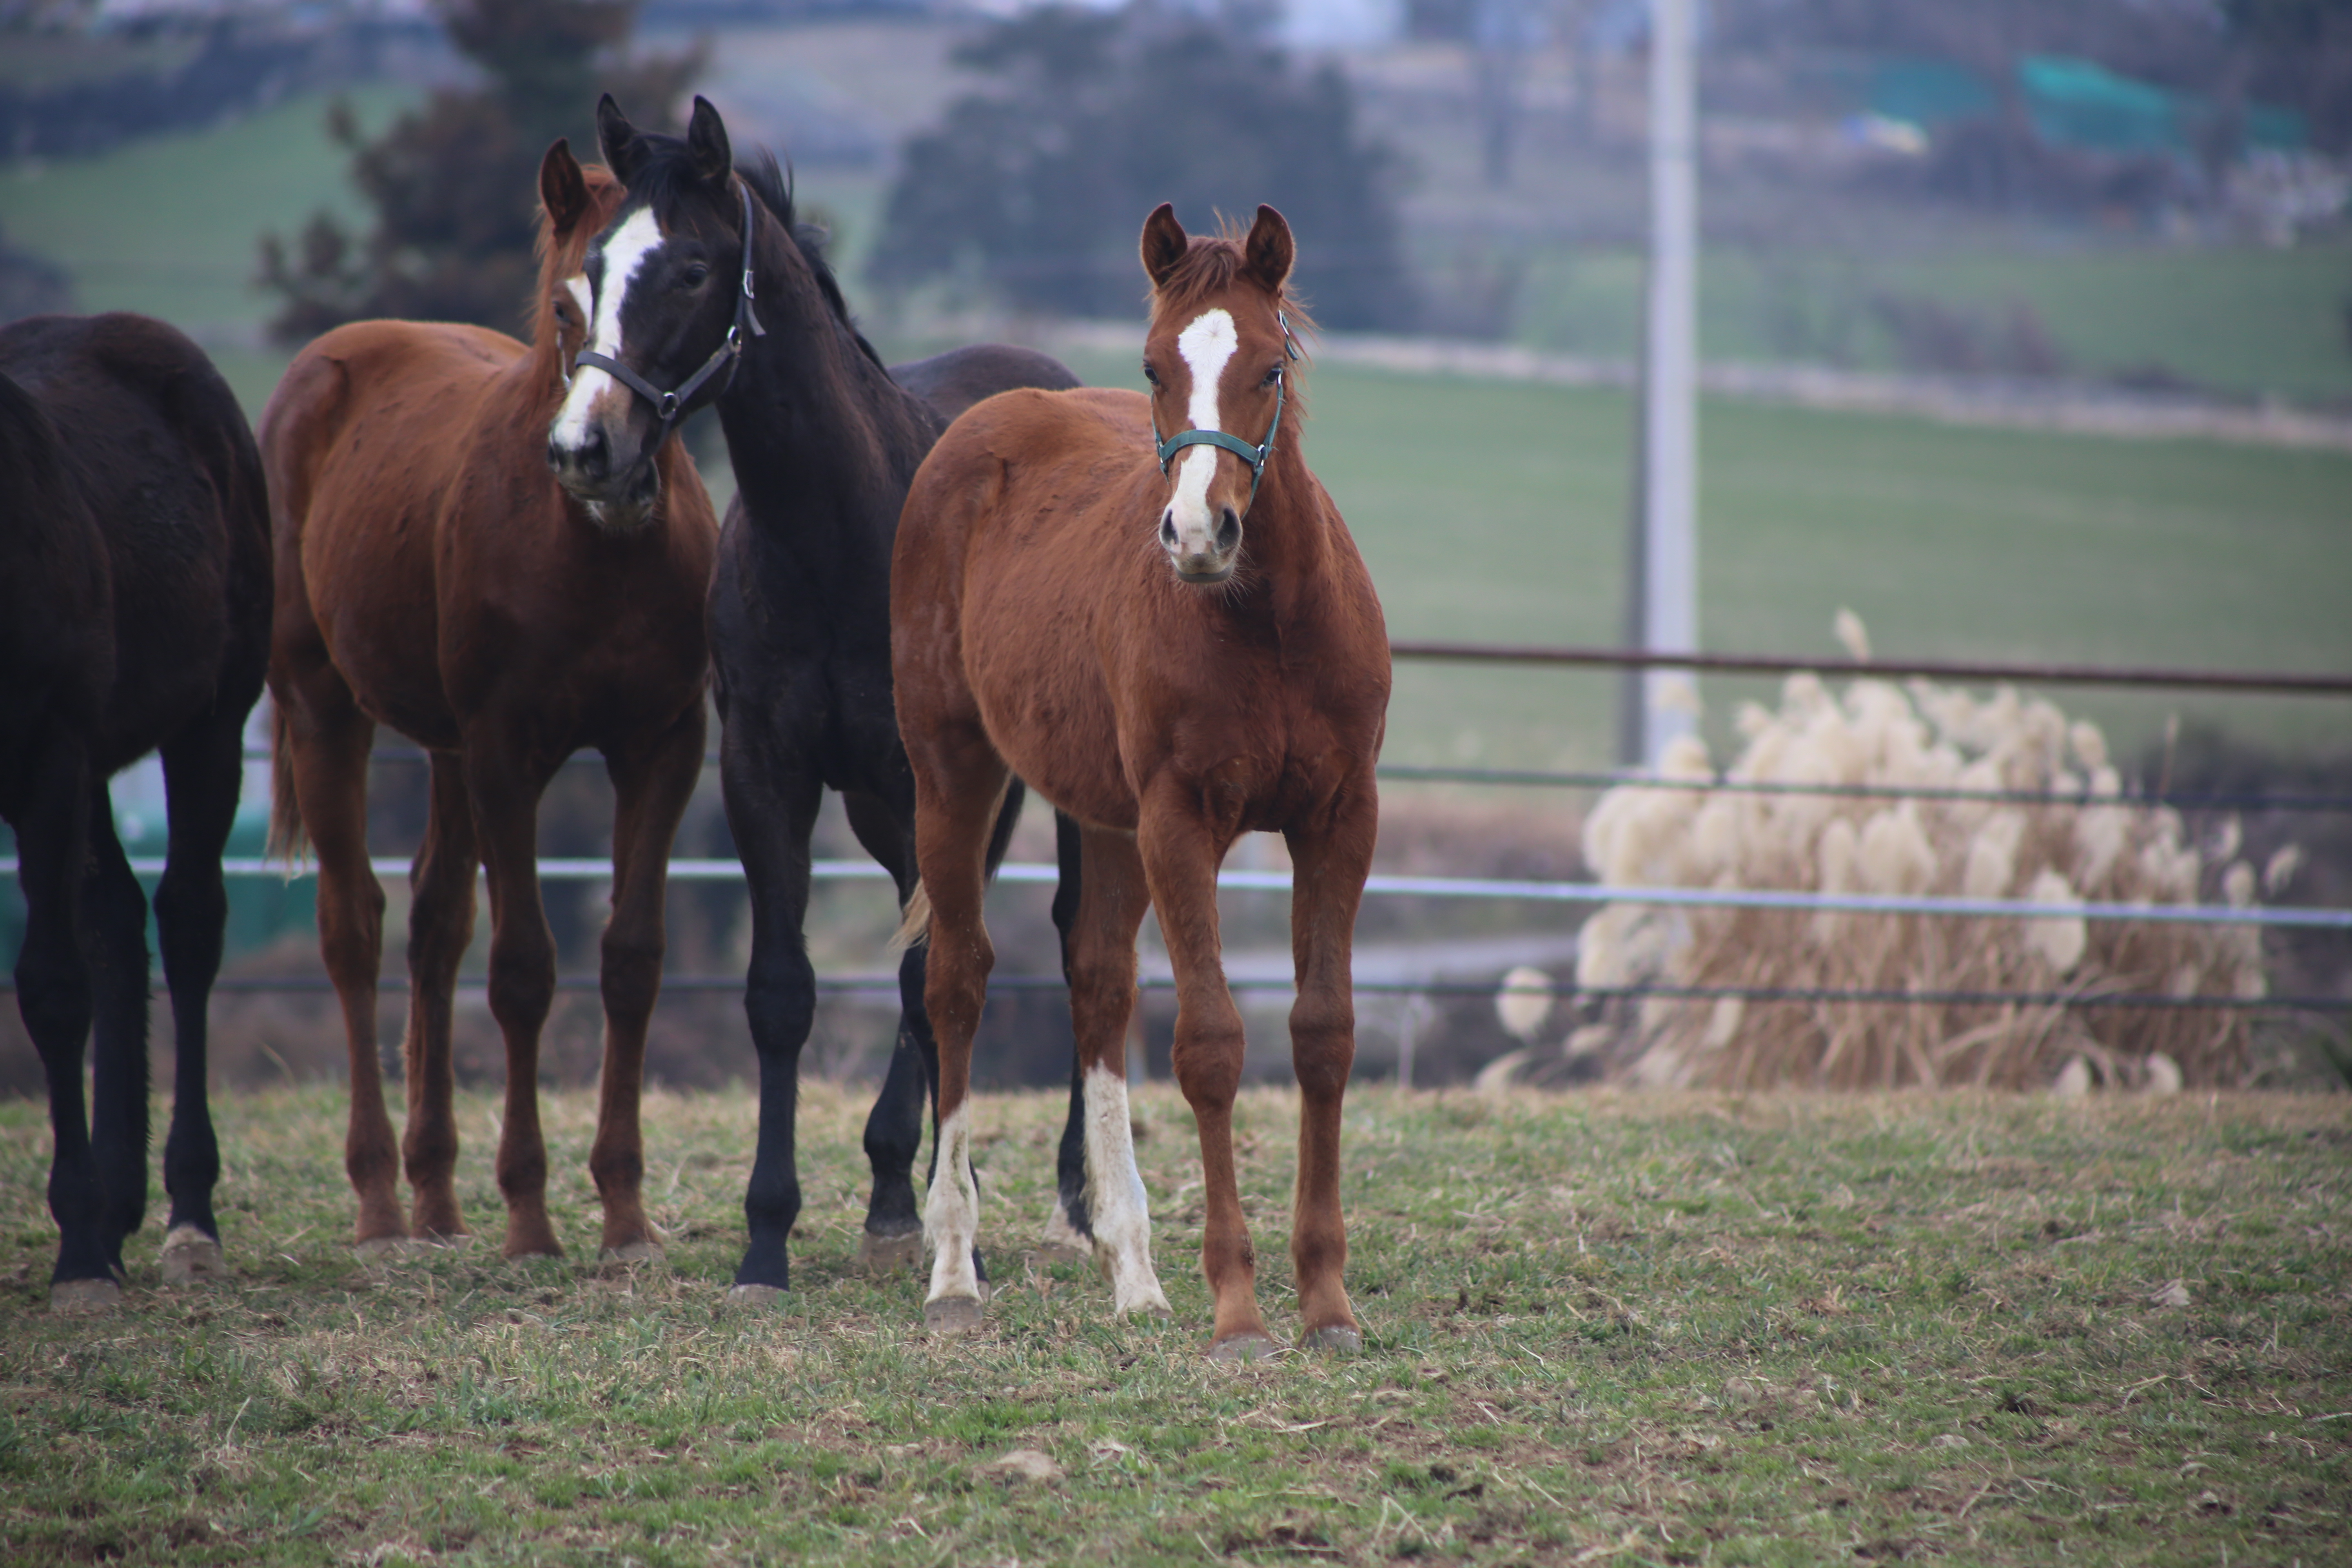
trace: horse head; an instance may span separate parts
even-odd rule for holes
[[[1230,579],[1238,562],[1244,524],[1279,435],[1289,362],[1297,355],[1289,320],[1298,310],[1285,291],[1296,251],[1291,230],[1277,210],[1262,205],[1247,235],[1188,237],[1166,203],[1147,219],[1140,239],[1141,260],[1155,289],[1144,358],[1159,461],[1171,484],[1159,522],[1159,537],[1180,580],[1200,585]]]
[[[585,318],[584,342],[570,359],[571,381],[550,429],[547,460],[561,484],[605,528],[630,529],[648,519],[659,496],[658,454],[680,419],[724,393],[747,337],[761,331],[752,307],[751,191],[733,174],[727,132],[715,108],[698,96],[685,139],[636,132],[608,94],[598,104],[598,133],[604,163],[629,193],[587,245],[574,290]]]

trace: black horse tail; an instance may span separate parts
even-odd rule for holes
[[[1025,784],[1016,776],[1011,779],[989,840],[984,863],[984,878],[992,879],[1005,855],[1025,801]],[[931,910],[929,893],[919,879],[914,891],[902,910],[902,920],[890,942],[889,951],[896,952],[927,943]]]

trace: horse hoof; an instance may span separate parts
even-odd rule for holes
[[[120,1286],[111,1279],[81,1279],[52,1282],[49,1309],[54,1312],[69,1314],[107,1312],[116,1310],[122,1305],[123,1293]]]
[[[1242,1332],[1212,1345],[1207,1354],[1212,1362],[1244,1363],[1268,1360],[1279,1352],[1281,1347],[1267,1335],[1257,1332]]]
[[[161,1256],[163,1280],[168,1285],[196,1284],[226,1277],[226,1272],[223,1252],[218,1241],[191,1224],[172,1228],[165,1239]]]
[[[609,1246],[595,1256],[595,1267],[600,1274],[635,1274],[640,1268],[661,1268],[663,1254],[658,1241],[632,1241],[626,1246]]]
[[[363,1258],[373,1259],[388,1259],[405,1254],[410,1248],[410,1238],[404,1235],[389,1236],[362,1238],[354,1243],[354,1251]]]
[[[883,1275],[920,1265],[922,1252],[922,1236],[919,1230],[890,1235],[882,1235],[867,1230],[862,1236],[855,1265],[860,1271],[871,1275]]]
[[[787,1299],[788,1292],[782,1288],[755,1283],[740,1283],[730,1287],[726,1299],[729,1305],[751,1310],[764,1309],[781,1306]]]
[[[927,1302],[924,1308],[926,1331],[937,1337],[954,1337],[973,1332],[982,1327],[983,1320],[982,1303],[977,1299],[962,1297],[948,1297]]]
[[[1331,1352],[1337,1354],[1356,1354],[1362,1351],[1362,1337],[1359,1330],[1343,1325],[1332,1325],[1309,1331],[1298,1342],[1301,1349]]]

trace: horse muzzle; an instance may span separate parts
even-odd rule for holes
[[[1233,506],[1221,507],[1214,530],[1179,527],[1175,504],[1165,509],[1158,535],[1179,581],[1194,585],[1212,585],[1228,581],[1236,568],[1243,534],[1242,520]]]
[[[642,525],[650,516],[660,495],[660,478],[653,449],[640,449],[632,460],[616,459],[612,440],[601,421],[591,425],[575,446],[551,438],[547,453],[549,467],[562,488],[586,510],[593,521],[607,530],[625,531]]]

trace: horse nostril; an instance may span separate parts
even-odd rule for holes
[[[564,452],[557,442],[551,439],[547,444],[546,458],[549,467],[560,475],[564,468]]]
[[[600,480],[606,477],[609,467],[609,446],[605,433],[600,426],[590,429],[576,456],[579,468],[589,479]]]
[[[1160,530],[1160,538],[1164,547],[1170,550],[1177,549],[1179,541],[1171,509],[1164,512]]]
[[[1216,537],[1216,544],[1220,553],[1229,553],[1237,546],[1242,531],[1241,521],[1236,512],[1231,507],[1223,509],[1222,521]]]

